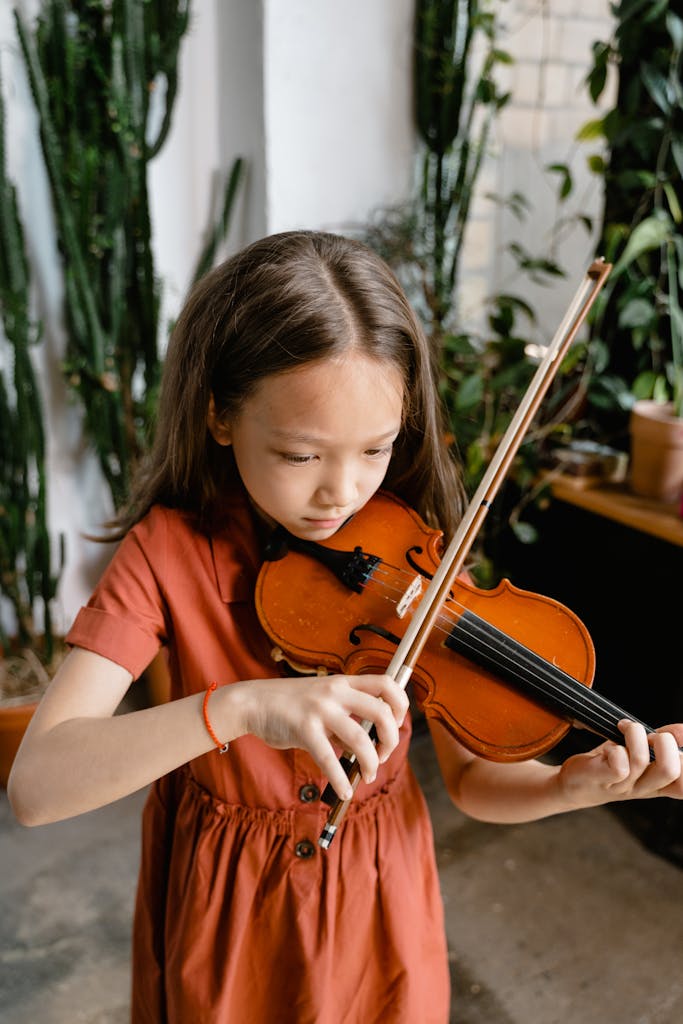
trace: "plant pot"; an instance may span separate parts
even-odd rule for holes
[[[31,647],[21,647],[15,642],[11,642],[6,650],[0,646],[0,786],[6,787],[11,767],[26,729],[50,681],[66,652],[62,639],[53,639],[54,648],[52,658],[49,664],[38,655],[44,651],[44,638],[38,637],[33,639]]]
[[[12,764],[28,724],[39,702],[32,702],[10,706],[0,706],[0,786],[6,788]]]
[[[669,503],[677,502],[683,492],[683,419],[674,416],[672,403],[660,403],[650,400],[642,400],[635,403],[630,417],[631,449],[631,489],[637,494]]]

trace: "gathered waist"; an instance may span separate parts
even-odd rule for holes
[[[188,764],[177,769],[178,799],[188,798],[203,805],[204,812],[208,811],[217,818],[254,825],[259,824],[266,825],[277,833],[285,835],[291,834],[296,819],[303,809],[298,801],[290,807],[270,807],[231,802],[213,793],[196,779]],[[392,804],[411,780],[412,772],[407,761],[402,759],[396,773],[385,781],[380,788],[373,789],[364,799],[360,789],[356,794],[346,810],[346,820],[350,822],[374,815],[382,804],[388,801]],[[320,799],[306,808],[307,813],[313,815],[317,810],[321,827],[330,812],[330,807]]]

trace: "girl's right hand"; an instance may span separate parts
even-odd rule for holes
[[[368,674],[255,680],[232,684],[216,691],[226,702],[225,713],[233,719],[233,735],[236,719],[240,724],[238,734],[248,733],[257,736],[270,746],[279,749],[297,747],[306,750],[314,759],[341,799],[349,799],[352,794],[349,782],[339,762],[336,746],[355,754],[365,782],[373,782],[379,765],[387,759],[398,743],[399,731],[408,709],[408,699],[403,689],[389,676]],[[361,719],[373,722],[377,733],[376,746],[360,724]]]

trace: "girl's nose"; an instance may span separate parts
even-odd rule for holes
[[[353,472],[350,467],[337,467],[326,474],[318,488],[317,495],[318,499],[324,506],[342,510],[349,508],[354,502],[357,496],[357,489]]]

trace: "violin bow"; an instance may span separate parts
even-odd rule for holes
[[[568,351],[612,269],[612,265],[598,258],[589,267],[555,335],[547,347],[527,390],[504,435],[451,541],[445,551],[438,568],[422,596],[386,670],[387,674],[404,690],[455,579],[461,571],[494,498],[564,357]],[[321,848],[328,849],[352,799],[336,798],[318,841]],[[351,752],[345,752],[340,759],[354,793],[362,776],[357,760]],[[369,734],[374,726],[369,720],[360,723]]]

